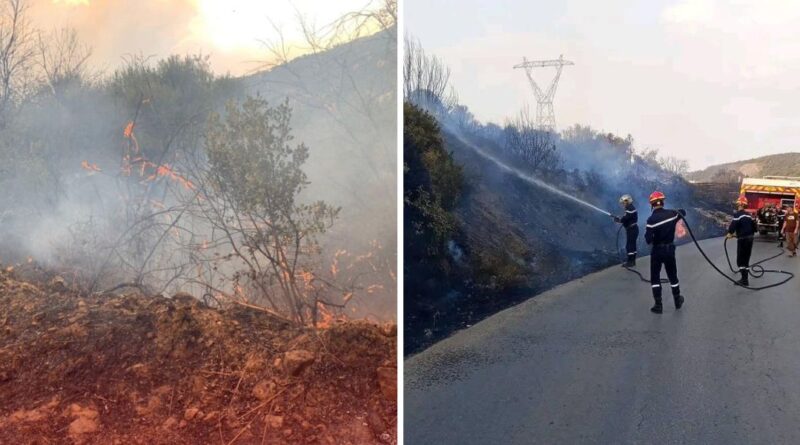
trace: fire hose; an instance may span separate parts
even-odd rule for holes
[[[765,269],[761,264],[776,258],[782,255],[782,251],[775,255],[763,259],[751,264],[750,267],[753,278],[761,278],[767,273],[773,273],[787,275],[785,279],[776,283],[762,286],[746,286],[739,283],[733,278],[729,276],[716,265],[707,255],[704,251],[693,233],[689,224],[684,217],[683,222],[693,242],[703,257],[708,263],[714,269],[722,276],[738,286],[751,290],[757,291],[776,287],[784,284],[794,278],[794,273],[787,271],[775,269]],[[728,238],[725,238],[723,244],[727,262],[733,273],[739,272],[733,269],[727,246]],[[646,280],[639,272],[629,267],[624,268],[638,275],[641,281],[650,283],[650,280]],[[619,240],[622,227],[617,230],[617,239],[616,244],[618,252],[619,250]],[[661,278],[661,283],[668,282]]]

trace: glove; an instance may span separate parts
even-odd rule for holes
[[[615,223],[619,223],[621,222],[621,218],[617,216],[613,216],[612,214],[612,218]]]
[[[726,235],[726,239],[730,239],[735,238],[734,234],[730,233],[727,233]]]
[[[685,217],[686,215],[686,210],[684,209],[679,209],[677,210],[680,215]]]

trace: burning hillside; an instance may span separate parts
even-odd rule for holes
[[[226,444],[291,443],[345,444],[392,443],[396,441],[396,326],[360,322],[334,323],[326,329],[303,328],[260,310],[236,304],[214,309],[186,293],[167,298],[134,292],[120,295],[88,295],[68,288],[62,278],[45,273],[30,263],[11,271],[11,267],[0,272],[0,439],[0,443],[142,443],[175,444],[217,443]]]

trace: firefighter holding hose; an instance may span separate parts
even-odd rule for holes
[[[684,218],[686,214],[684,209],[673,210],[664,208],[665,195],[659,191],[655,191],[650,195],[649,200],[652,209],[652,213],[646,222],[645,241],[651,246],[651,264],[650,268],[652,292],[655,302],[650,311],[657,314],[663,313],[662,296],[662,288],[660,276],[662,264],[665,268],[669,280],[676,310],[681,308],[685,298],[681,295],[677,271],[674,240],[676,227],[680,219]]]
[[[735,236],[737,239],[737,265],[742,278],[735,283],[742,286],[749,286],[749,263],[752,251],[755,233],[757,229],[757,223],[749,213],[744,210],[748,207],[748,202],[745,196],[740,196],[736,202],[737,210],[734,214],[728,229],[726,237],[729,239]]]
[[[621,224],[624,227],[626,235],[626,261],[621,265],[624,267],[631,267],[635,266],[637,251],[637,242],[639,234],[638,221],[638,214],[636,209],[633,204],[633,199],[630,195],[626,194],[620,197],[619,202],[625,213],[621,217],[613,216],[614,221]]]

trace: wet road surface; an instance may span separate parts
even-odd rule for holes
[[[686,306],[675,312],[669,288],[665,286],[664,315],[649,313],[652,302],[649,285],[621,267],[613,267],[563,285],[495,315],[470,328],[460,332],[405,361],[405,441],[410,444],[507,444],[768,443],[800,443],[800,276],[781,287],[755,292],[736,287],[712,270],[692,245],[678,247],[678,271]],[[701,245],[723,270],[727,270],[721,238],[702,241]],[[770,268],[800,272],[800,259],[782,256],[766,264]],[[753,254],[754,260],[777,254],[776,244],[756,241]],[[753,286],[782,280],[775,275],[751,280]],[[647,276],[649,258],[639,258],[637,268]],[[728,246],[735,256],[735,241]]]

